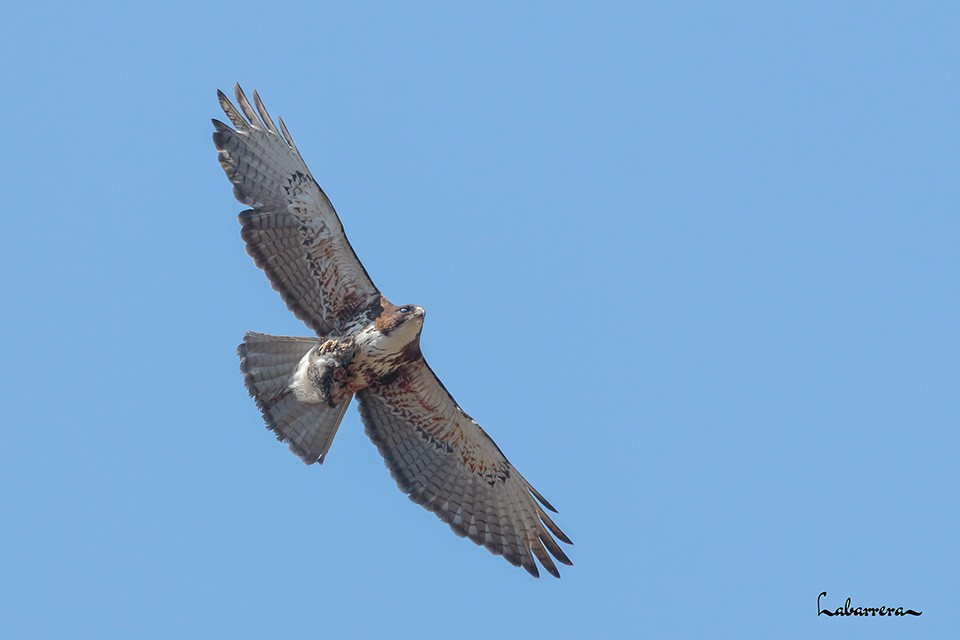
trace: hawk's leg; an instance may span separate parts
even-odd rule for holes
[[[336,407],[356,391],[353,387],[349,367],[356,355],[357,349],[352,339],[342,341],[336,340],[328,340],[320,345],[317,350],[317,355],[310,367],[311,379],[320,397],[331,407]]]

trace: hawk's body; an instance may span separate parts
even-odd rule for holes
[[[401,489],[450,525],[452,529],[537,576],[535,557],[552,575],[560,576],[550,555],[566,565],[571,563],[552,536],[571,543],[543,510],[553,508],[520,476],[485,432],[456,403],[426,363],[419,348],[424,309],[413,305],[395,306],[379,293],[350,246],[333,207],[309,172],[281,119],[278,131],[255,92],[253,108],[238,86],[236,90],[239,112],[221,92],[220,103],[235,129],[215,120],[214,141],[237,198],[252,208],[239,214],[247,250],[294,313],[319,335],[319,339],[248,334],[238,349],[247,388],[256,401],[269,428],[307,463],[322,462],[352,397],[357,396],[362,421]]]

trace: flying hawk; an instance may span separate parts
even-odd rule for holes
[[[218,90],[219,103],[234,128],[215,119],[213,137],[220,163],[234,187],[234,196],[249,208],[238,215],[247,252],[267,276],[290,310],[320,337],[281,337],[249,332],[238,349],[246,387],[262,413],[267,426],[307,464],[322,463],[351,399],[356,396],[366,433],[376,445],[401,490],[415,502],[433,512],[453,530],[539,578],[535,557],[552,576],[560,577],[553,559],[570,566],[571,562],[554,538],[572,544],[543,509],[557,512],[509,462],[491,438],[458,405],[427,364],[419,346],[425,312],[419,305],[392,305],[375,286],[350,245],[333,206],[310,173],[281,118],[278,130],[255,91],[253,108],[238,84],[235,89],[239,110]]]

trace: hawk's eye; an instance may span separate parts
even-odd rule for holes
[[[400,314],[406,314],[410,313],[411,310],[409,306],[404,306],[399,309]]]

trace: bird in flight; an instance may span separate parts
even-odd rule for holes
[[[401,490],[415,502],[433,512],[454,531],[539,578],[536,560],[553,576],[560,577],[554,559],[563,564],[572,564],[555,539],[572,544],[547,513],[556,509],[519,474],[484,430],[461,409],[427,364],[421,352],[420,339],[425,313],[419,305],[392,305],[375,286],[350,245],[333,206],[308,169],[281,118],[277,128],[255,91],[253,106],[237,84],[235,91],[238,108],[219,90],[219,103],[233,127],[215,119],[213,137],[220,163],[232,183],[235,197],[250,208],[238,214],[247,251],[289,308],[318,337],[285,337],[249,332],[238,349],[246,387],[259,408],[269,429],[307,464],[322,463],[351,399],[356,396],[363,424]]]

